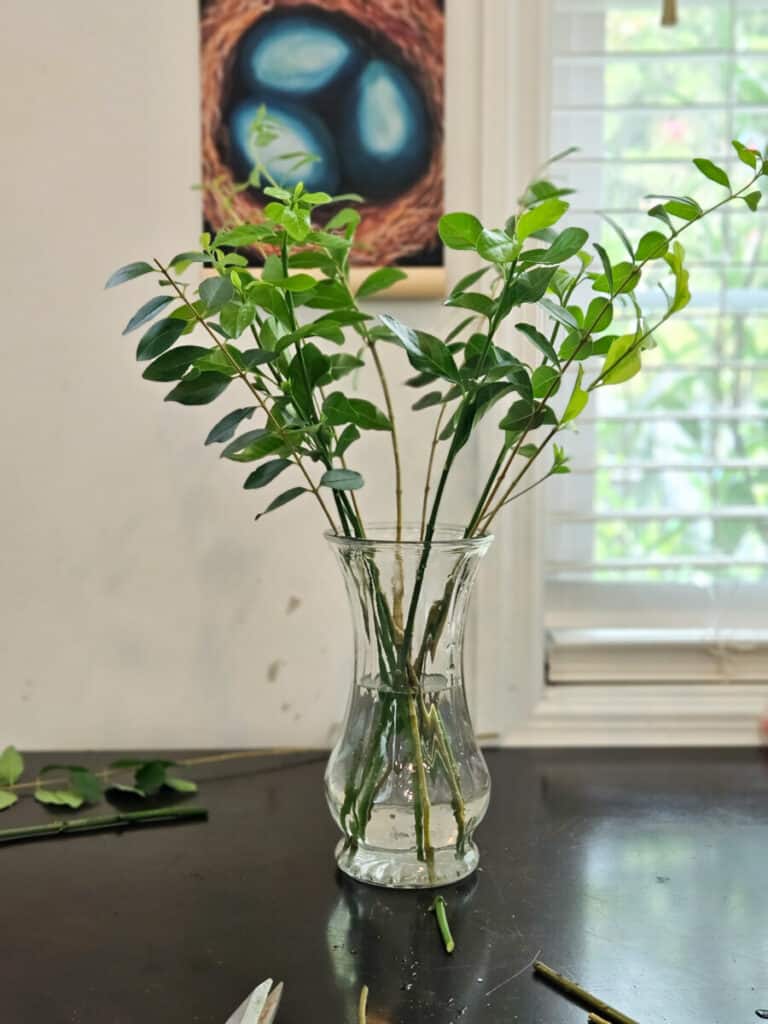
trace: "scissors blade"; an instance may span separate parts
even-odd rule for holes
[[[261,1016],[267,1003],[273,979],[268,979],[262,983],[247,997],[227,1020],[225,1024],[260,1024]]]
[[[283,991],[283,984],[281,981],[270,994],[256,1024],[273,1024],[277,1013]]]

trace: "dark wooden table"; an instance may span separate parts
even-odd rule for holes
[[[537,954],[643,1024],[750,1024],[768,1003],[768,758],[757,751],[489,751],[495,789],[490,812],[478,835],[483,857],[476,878],[444,891],[458,947],[452,958],[444,954],[425,894],[394,893],[352,884],[337,874],[331,857],[335,836],[322,793],[323,754],[240,761],[197,769],[200,802],[210,809],[209,822],[0,847],[0,1003],[2,1024],[221,1024],[257,981],[269,976],[287,983],[277,1024],[354,1024],[359,987],[370,985],[369,1024],[568,1024],[586,1021],[586,1014],[534,979],[528,965]],[[45,819],[46,812],[28,801],[0,817],[2,827]],[[94,765],[110,759],[92,755]]]

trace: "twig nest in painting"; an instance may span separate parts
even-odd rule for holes
[[[442,208],[443,16],[436,0],[327,0],[316,8],[296,0],[209,0],[204,4],[202,22],[203,130],[203,181],[231,185],[246,180],[257,160],[288,187],[301,179],[310,190],[360,193],[365,200],[360,209],[363,218],[353,263],[386,264],[405,257],[428,258],[438,250],[437,223]],[[228,200],[217,190],[205,190],[205,216],[214,230],[232,222],[233,216],[257,220],[264,200],[260,192],[249,187]],[[280,127],[280,137],[260,147],[253,126],[262,103]],[[283,157],[300,152],[312,153],[316,159],[297,168]]]

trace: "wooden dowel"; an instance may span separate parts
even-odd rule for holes
[[[677,0],[663,0],[662,18],[661,22],[662,26],[674,26],[678,24],[678,19]]]
[[[586,1008],[599,1014],[606,1018],[605,1024],[638,1024],[636,1020],[624,1014],[582,988],[576,983],[565,977],[540,961],[535,961],[533,970],[543,979],[570,997],[581,1002]],[[595,1020],[599,1022],[600,1018],[598,1016]]]

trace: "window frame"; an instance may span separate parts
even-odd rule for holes
[[[471,627],[470,697],[478,731],[505,745],[550,746],[755,745],[759,740],[759,720],[768,705],[768,684],[669,683],[557,686],[545,682],[544,576],[544,487],[518,500],[510,514],[495,521],[495,543],[479,574]],[[478,27],[466,37],[474,48],[478,77],[473,135],[480,158],[478,170],[478,209],[482,220],[503,223],[533,167],[547,159],[552,27],[551,0],[483,0],[468,11],[465,5],[451,4],[449,19],[455,12],[454,31],[474,17]],[[496,458],[497,438],[483,431],[475,439],[476,487],[482,486],[481,473]],[[457,273],[449,260],[449,276]]]

